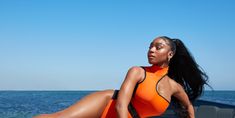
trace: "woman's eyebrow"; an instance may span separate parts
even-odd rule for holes
[[[156,44],[152,43],[149,45],[153,45],[158,46],[159,45],[164,46],[164,44],[162,43],[154,43]]]

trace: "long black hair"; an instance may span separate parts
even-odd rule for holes
[[[170,47],[174,54],[174,55],[170,61],[169,65],[168,76],[173,79],[183,87],[189,98],[192,104],[199,97],[200,97],[204,89],[204,85],[206,84],[208,85],[207,80],[208,82],[208,77],[206,73],[203,70],[196,62],[194,58],[180,39],[172,39],[166,36],[162,36],[158,38],[160,38],[168,42]],[[188,117],[188,114],[186,110],[175,97],[172,97],[172,105],[176,114],[181,118]]]

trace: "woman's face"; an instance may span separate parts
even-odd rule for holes
[[[168,60],[171,56],[172,58],[171,54],[172,52],[170,46],[169,47],[168,42],[160,38],[157,38],[153,40],[150,45],[149,48],[147,56],[148,56],[148,62],[151,64],[157,65],[159,66],[168,65],[169,61],[168,63]]]

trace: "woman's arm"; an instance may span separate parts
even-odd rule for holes
[[[174,89],[175,91],[173,95],[175,97],[180,101],[181,101],[182,105],[185,106],[186,110],[187,109],[189,116],[189,118],[195,118],[193,105],[191,103],[186,93],[183,88],[180,84],[176,83],[174,87],[176,89]]]
[[[116,105],[116,109],[118,118],[127,118],[128,114],[128,104],[129,104],[135,87],[137,83],[138,82],[143,78],[144,74],[144,70],[140,67],[134,66],[136,67],[131,67],[128,71],[124,81],[121,86],[120,91],[119,91],[117,100]]]

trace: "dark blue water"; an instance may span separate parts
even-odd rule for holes
[[[86,95],[96,91],[0,91],[0,118],[31,118],[31,117],[36,115],[37,114],[48,113],[52,113],[66,108],[75,103],[79,100]],[[200,99],[217,102],[235,105],[235,91],[206,91],[202,97]]]
[[[205,91],[201,97],[200,99],[211,101],[215,102],[228,104],[231,105],[235,105],[235,91]]]
[[[37,115],[35,114],[47,113],[51,113],[64,109],[69,106],[71,105],[80,99],[84,96],[94,91],[1,91],[0,94],[0,118],[32,118],[30,117]]]

